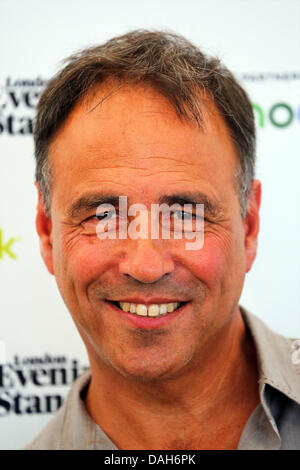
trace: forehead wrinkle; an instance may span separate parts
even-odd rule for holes
[[[89,167],[88,170],[126,170],[143,171],[147,171],[151,170],[155,171],[155,175],[159,172],[176,173],[183,173],[185,169],[190,166],[189,162],[182,162],[178,161],[174,164],[172,169],[168,168],[164,170],[158,169],[156,173],[155,169],[150,161],[148,167],[138,165],[139,162],[135,159],[134,163],[130,162],[122,164],[117,165],[111,164],[113,165],[102,165],[102,164],[95,168]],[[152,176],[153,172],[146,176]],[[195,166],[200,167],[200,164],[196,164]],[[167,157],[163,160],[169,160]],[[179,167],[180,169],[175,169]],[[171,160],[174,161],[174,159]]]
[[[152,155],[154,156],[146,156],[140,157],[144,160],[151,159],[151,160],[158,159],[168,160],[177,162],[177,164],[182,165],[189,165],[190,163],[190,161],[187,161],[168,156],[156,156]],[[189,158],[188,156],[187,158]],[[196,163],[195,165],[197,165]]]
[[[103,168],[120,168],[124,167],[128,164],[134,160],[136,165],[136,161],[153,160],[161,160],[174,161],[178,165],[183,165],[181,166],[189,165],[198,166],[200,162],[193,163],[190,161],[190,157],[183,155],[183,158],[175,158],[171,156],[165,155],[143,155],[133,156],[126,154],[112,155],[111,150],[106,154],[102,147],[100,154],[99,153],[99,148],[90,143],[88,146],[91,156],[97,157],[102,160],[119,159],[117,160],[124,161],[124,165],[123,163],[105,166],[100,166]],[[139,167],[146,170],[148,168]]]
[[[152,172],[154,173],[150,173],[144,176],[148,177],[157,176],[157,175],[162,173],[165,174],[180,173],[184,173],[184,171],[182,170],[176,170],[172,169],[172,170],[167,169],[165,170],[159,170]],[[169,182],[173,184],[179,182],[184,181],[188,181],[186,180],[179,180],[175,182]],[[188,180],[189,182],[191,181],[189,180]]]
[[[116,182],[115,180],[111,180],[107,179],[109,180],[100,180],[102,181],[97,180],[93,181],[89,181],[90,186],[91,184],[95,184],[95,185],[99,186],[99,184],[106,183],[118,185],[123,185],[127,183]]]
[[[148,170],[149,168],[138,167],[134,166],[122,165],[112,165],[114,166],[106,165],[107,166],[102,165],[101,166],[93,168],[91,167],[88,168],[88,170],[93,170],[114,169],[126,169],[143,170]]]
[[[181,157],[177,158],[167,155],[131,155],[127,153],[119,153],[121,154],[112,153],[110,148],[108,152],[103,147],[99,152],[99,146],[92,144],[88,144],[86,152],[89,155],[93,158],[101,160],[101,168],[114,169],[130,168],[140,170],[145,170],[150,169],[144,166],[141,166],[144,162],[150,165],[154,160],[158,161],[173,162],[177,166],[199,166],[200,162],[192,163],[190,157],[183,155],[181,159]],[[110,162],[113,160],[112,164]]]

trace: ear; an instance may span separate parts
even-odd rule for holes
[[[253,263],[256,257],[258,236],[259,230],[259,212],[261,200],[261,184],[259,180],[254,180],[251,189],[250,193],[248,198],[247,211],[246,215],[243,221],[245,234],[246,263],[246,273],[250,270]]]
[[[35,185],[38,191],[38,200],[36,218],[36,228],[40,241],[40,250],[42,257],[49,272],[54,275],[53,263],[52,252],[52,224],[51,217],[47,215],[44,207],[44,203],[40,188],[36,181]]]

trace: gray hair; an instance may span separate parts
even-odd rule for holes
[[[102,45],[85,49],[76,53],[65,60],[65,66],[48,83],[39,100],[34,129],[36,168],[35,178],[41,189],[46,212],[50,214],[51,184],[51,170],[48,160],[49,147],[54,136],[77,102],[88,94],[93,87],[102,83],[109,77],[121,82],[137,83],[142,82],[150,85],[167,98],[180,118],[196,122],[199,127],[203,128],[203,116],[201,99],[199,91],[204,91],[217,107],[226,123],[236,148],[239,161],[239,167],[236,173],[237,188],[239,196],[242,216],[245,217],[248,198],[254,176],[255,158],[255,125],[253,109],[247,94],[230,71],[224,66],[218,58],[209,57],[180,35],[159,31],[136,30],[121,36],[113,38]]]

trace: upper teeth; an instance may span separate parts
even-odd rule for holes
[[[167,313],[170,313],[177,309],[180,304],[179,302],[170,303],[164,304],[152,304],[147,307],[145,304],[138,304],[126,302],[119,302],[119,306],[123,311],[128,312],[134,313],[138,315],[143,316],[155,317],[159,315],[163,315]]]

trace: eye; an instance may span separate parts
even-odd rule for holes
[[[115,211],[105,211],[105,212],[98,214],[94,216],[92,217],[94,217],[99,221],[107,220],[111,219],[116,216],[116,215]]]
[[[203,226],[204,218],[200,215],[196,213],[180,210],[175,210],[170,214],[167,212],[162,215],[162,225],[166,228],[170,227],[170,231],[179,232],[195,232],[203,230]]]
[[[97,235],[97,231],[106,232],[116,228],[116,220],[117,216],[115,211],[104,211],[89,217],[82,222],[81,221],[81,225],[84,229],[85,233],[89,235]]]
[[[174,216],[176,214],[178,219],[183,220],[192,220],[192,219],[197,217],[197,215],[189,212],[181,211],[180,212],[179,210],[174,212]]]
[[[192,212],[182,211],[175,211],[174,214],[173,225],[173,229],[176,233],[176,231],[191,232],[196,232],[200,230],[201,230],[201,223],[204,219],[198,215]]]

